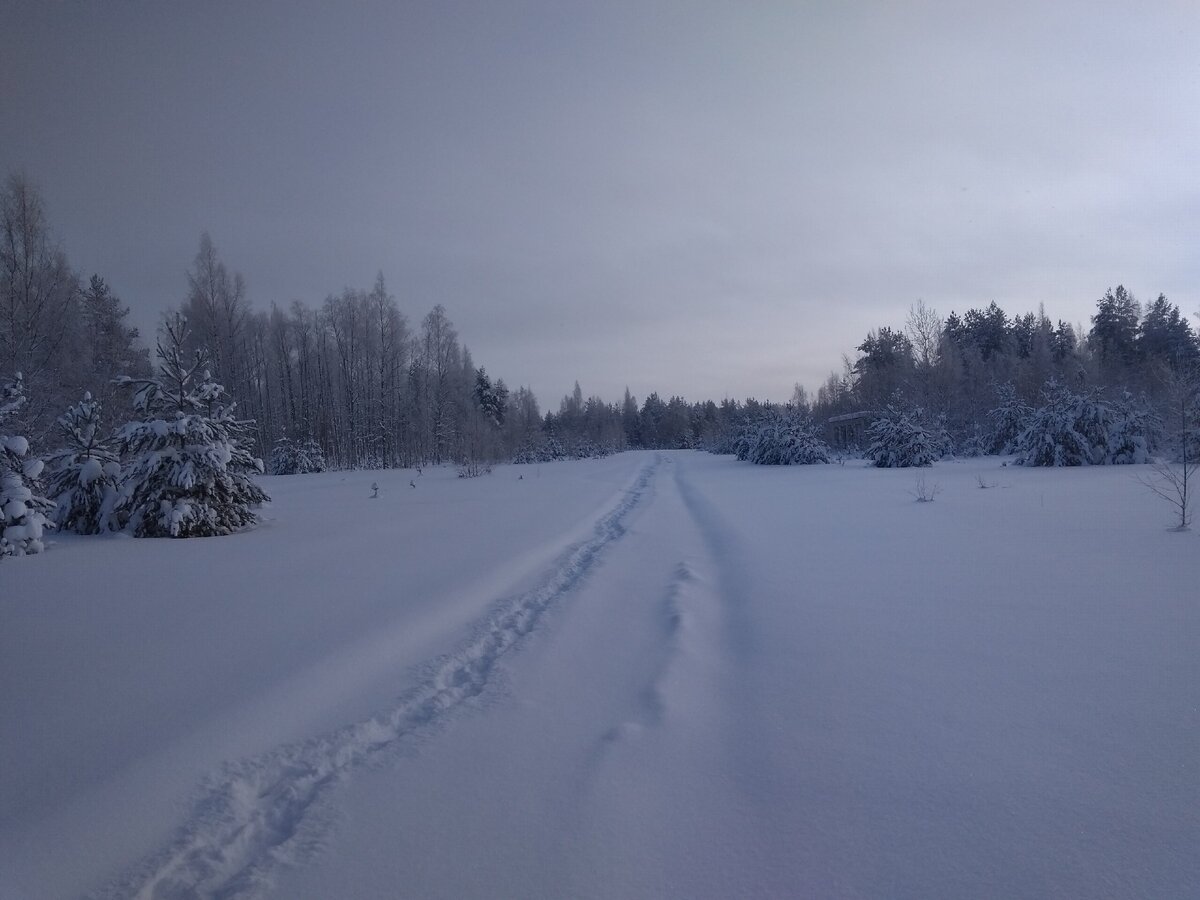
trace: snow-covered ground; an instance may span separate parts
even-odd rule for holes
[[[500,468],[486,478],[458,480],[452,471],[343,473],[263,479],[274,500],[260,528],[234,537],[182,541],[59,537],[45,555],[0,562],[0,897],[13,897],[815,897],[1200,897],[1200,537],[1168,531],[1171,510],[1134,480],[1141,467],[1026,471],[990,459],[940,464],[921,473],[843,465],[772,469],[692,452],[640,452],[594,461]],[[917,475],[941,488],[932,504],[913,500]]]

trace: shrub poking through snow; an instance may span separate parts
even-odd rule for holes
[[[272,451],[269,469],[271,474],[276,475],[304,474],[324,472],[326,468],[324,456],[319,444],[311,437],[302,442],[286,437],[278,439]]]
[[[18,372],[13,380],[0,388],[0,556],[32,554],[43,550],[42,534],[45,528],[51,525],[47,517],[53,505],[41,494],[39,479],[43,466],[40,459],[29,457],[29,442],[24,436],[10,433],[10,428],[18,411],[25,403],[22,376]]]
[[[87,393],[79,404],[71,407],[57,421],[66,442],[65,446],[50,458],[47,493],[55,502],[53,517],[57,528],[83,534],[96,534],[108,529],[113,524],[110,515],[120,471],[116,455],[109,443],[100,435],[101,405]]]
[[[166,326],[166,344],[158,343],[159,377],[154,379],[121,379],[136,388],[132,404],[143,420],[128,423],[118,431],[122,454],[131,460],[121,480],[117,509],[123,522],[139,537],[195,537],[227,534],[258,521],[251,509],[269,498],[251,478],[263,465],[249,453],[248,423],[234,417],[235,403],[224,403],[224,389],[208,376],[206,353],[197,350],[189,362],[183,351],[188,332],[185,318],[177,315]]]
[[[1168,381],[1168,402],[1166,408],[1166,425],[1171,438],[1170,444],[1175,454],[1175,465],[1166,460],[1157,460],[1152,464],[1154,478],[1141,478],[1142,483],[1154,493],[1173,507],[1177,515],[1175,530],[1187,531],[1191,524],[1195,487],[1200,469],[1200,386],[1200,370],[1187,373],[1172,373]]]
[[[920,423],[921,410],[905,411],[889,405],[882,416],[867,429],[867,437],[871,442],[865,455],[876,467],[887,468],[921,467],[930,465],[941,456],[941,439]]]
[[[738,459],[762,465],[803,465],[829,462],[829,449],[819,437],[816,428],[810,419],[793,414],[773,413],[745,427],[733,446]]]
[[[1079,395],[1057,382],[1051,382],[1043,392],[1043,404],[1031,413],[1027,425],[1015,442],[1016,464],[1032,466],[1074,466],[1135,463],[1149,461],[1148,451],[1157,424],[1154,417],[1128,396],[1115,404],[1107,403],[1097,389]]]

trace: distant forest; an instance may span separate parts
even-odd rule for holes
[[[401,312],[381,273],[366,289],[346,289],[314,307],[299,303],[252,308],[242,276],[227,269],[209,235],[202,234],[176,309],[190,323],[187,351],[206,350],[212,377],[224,386],[255,443],[255,454],[270,460],[275,449],[305,445],[318,448],[325,464],[337,468],[403,467],[450,462],[527,461],[602,454],[628,448],[702,448],[725,451],[740,428],[769,414],[809,418],[813,426],[901,409],[939,429],[947,452],[971,456],[1005,449],[1003,409],[1034,409],[1053,387],[1135,404],[1149,414],[1164,413],[1177,381],[1200,363],[1200,344],[1185,314],[1163,294],[1143,305],[1122,285],[1102,293],[1085,334],[1039,310],[1012,315],[995,305],[942,315],[918,301],[902,322],[883,324],[868,333],[812,396],[798,384],[786,405],[728,398],[693,402],[652,393],[640,402],[627,391],[618,403],[585,395],[578,384],[545,414],[528,387],[512,388],[474,361],[443,306],[436,306],[417,321]],[[102,274],[80,275],[55,239],[39,193],[21,176],[11,175],[0,194],[0,382],[22,372],[25,403],[14,415],[36,452],[49,454],[63,441],[58,418],[89,391],[98,406],[98,420],[106,430],[131,419],[130,389],[117,383],[118,376],[148,376],[155,366],[148,340],[127,324],[128,310]],[[853,431],[842,433],[842,443],[854,443]]]

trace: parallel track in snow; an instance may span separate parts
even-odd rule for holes
[[[573,590],[595,565],[603,550],[625,534],[625,522],[649,489],[662,459],[646,465],[616,505],[596,522],[591,537],[566,551],[551,574],[537,587],[497,605],[466,645],[428,667],[430,674],[387,711],[319,737],[281,747],[226,767],[203,788],[201,797],[172,843],[97,896],[151,900],[251,897],[264,890],[275,867],[290,862],[317,838],[316,810],[333,787],[407,737],[432,728],[488,687],[503,656],[534,629],[542,615],[558,600]]]

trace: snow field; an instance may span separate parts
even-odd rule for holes
[[[763,468],[692,452],[644,452],[585,462],[501,468],[487,478],[460,481],[447,471],[408,472],[340,473],[267,479],[274,502],[263,528],[233,537],[178,542],[60,538],[47,555],[0,565],[0,762],[10,774],[1,784],[0,896],[290,897],[1188,897],[1200,894],[1200,695],[1197,533],[1171,533],[1169,509],[1134,480],[1141,467],[1045,471],[1001,467],[996,458],[940,464],[917,473],[861,465]],[[941,488],[933,504],[914,501],[916,475]]]
[[[14,590],[0,592],[0,682],[13,688],[0,694],[0,762],[11,775],[0,786],[0,844],[0,894],[11,884],[17,895],[73,896],[119,875],[170,834],[196,803],[197,785],[225,761],[252,758],[386,710],[422,679],[422,666],[459,647],[498,599],[532,588],[565,550],[592,534],[598,509],[619,499],[644,461],[626,457],[567,468],[562,464],[513,468],[476,483],[456,479],[452,470],[344,473],[264,479],[275,501],[262,528],[228,538],[158,541],[121,538],[58,538],[56,567],[5,566],[0,581]],[[380,498],[369,501],[371,482],[380,483]],[[211,799],[215,785],[209,782],[197,796]]]

